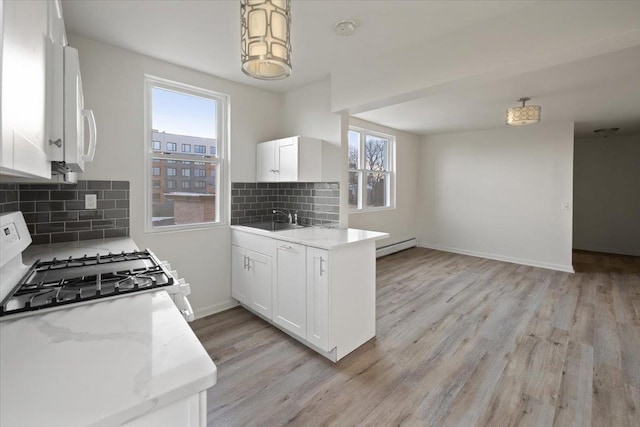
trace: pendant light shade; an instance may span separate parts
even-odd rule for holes
[[[242,71],[251,77],[264,80],[276,80],[288,77],[291,73],[290,12],[290,0],[241,0],[241,51]]]
[[[517,100],[518,102],[522,102],[522,106],[508,108],[506,112],[506,124],[514,126],[525,125],[537,123],[541,120],[541,106],[532,105],[526,106],[525,103],[531,99],[528,97],[522,97]]]

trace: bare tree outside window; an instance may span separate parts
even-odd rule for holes
[[[391,206],[391,177],[392,173],[390,159],[394,137],[374,134],[367,131],[353,128],[348,133],[349,147],[348,153],[349,173],[349,205],[352,210],[358,210],[370,208],[382,208]]]

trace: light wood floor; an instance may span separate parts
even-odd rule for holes
[[[240,307],[196,321],[191,325],[218,367],[218,384],[207,393],[209,426],[335,425],[505,426],[509,425],[568,426],[640,426],[640,259],[581,252],[573,254],[577,274],[571,274],[418,248],[377,260],[377,337],[335,365]]]

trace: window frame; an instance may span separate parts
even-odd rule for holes
[[[228,171],[228,163],[229,125],[230,99],[229,95],[151,75],[144,74],[144,91],[145,95],[144,114],[145,123],[144,132],[145,170],[145,233],[158,233],[184,231],[206,228],[216,228],[228,225],[228,203],[230,191],[230,185]],[[211,163],[217,172],[215,185],[216,191],[216,217],[217,221],[198,223],[154,227],[152,218],[153,198],[152,176],[150,169],[154,158],[167,160],[195,162],[199,160],[206,164]],[[173,92],[214,100],[217,104],[216,113],[217,133],[216,137],[217,147],[215,156],[205,154],[183,153],[177,151],[169,153],[153,151],[152,146],[153,135],[152,118],[152,96],[154,87]]]
[[[352,214],[391,210],[396,209],[396,166],[395,162],[396,146],[396,136],[357,126],[349,126],[347,133],[347,162],[348,172],[347,177],[351,173],[357,173],[359,177],[358,200],[358,205],[355,209],[349,205],[348,212]],[[387,148],[387,164],[386,169],[382,172],[366,169],[365,160],[365,143],[367,135],[379,138],[383,138],[389,141]],[[387,191],[387,206],[367,206],[366,196],[367,174],[372,173],[383,173],[388,176]],[[349,149],[348,134],[353,131],[360,135],[359,148],[359,168],[351,168],[349,164],[348,151]],[[349,179],[347,179],[348,192],[349,190]]]

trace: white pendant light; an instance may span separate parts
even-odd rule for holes
[[[532,98],[526,97],[522,97],[517,100],[518,102],[522,102],[522,106],[508,108],[506,112],[506,124],[514,126],[525,125],[537,123],[541,120],[541,106],[531,105],[527,106],[524,104]]]
[[[286,78],[291,74],[290,11],[290,0],[241,0],[241,51],[242,71],[251,77],[264,80],[276,80]]]

